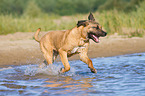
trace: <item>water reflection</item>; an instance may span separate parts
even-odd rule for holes
[[[53,79],[55,78],[52,79],[52,78],[48,80],[46,80],[44,85],[42,86],[47,88],[51,88],[48,90],[43,91],[46,92],[50,93],[49,92],[49,90],[54,90],[56,90],[56,92],[54,93],[58,94],[62,93],[64,94],[71,93],[75,91],[76,92],[84,92],[82,91],[87,92],[91,91],[88,89],[93,87],[93,85],[91,83],[93,79],[96,79],[94,78],[82,78],[78,80],[76,80],[69,76],[65,76],[67,77],[59,77],[56,79],[57,78]]]

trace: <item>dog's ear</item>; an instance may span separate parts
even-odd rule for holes
[[[77,27],[81,26],[85,26],[83,27],[87,26],[88,23],[86,21],[88,20],[80,20],[79,22],[78,20]]]
[[[89,16],[88,17],[89,20],[94,21],[95,21],[95,19],[92,13],[90,12]]]

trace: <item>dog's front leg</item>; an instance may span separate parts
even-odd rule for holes
[[[88,52],[83,52],[85,51],[82,52],[79,54],[80,58],[80,60],[87,64],[90,69],[92,73],[97,73],[97,70],[93,67],[93,63],[92,63],[91,59],[88,58],[87,53]]]
[[[64,68],[61,68],[61,73],[62,73],[66,72],[70,70],[70,67],[67,56],[67,52],[61,49],[59,50],[59,54],[61,58],[61,60],[64,66]]]

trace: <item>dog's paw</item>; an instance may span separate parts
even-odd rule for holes
[[[93,73],[97,73],[97,70],[94,68],[90,68],[91,72]]]
[[[65,69],[63,68],[61,68],[59,72],[59,74],[61,74],[65,72]]]

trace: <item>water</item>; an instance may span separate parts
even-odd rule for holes
[[[64,74],[59,74],[59,70],[62,66],[61,62],[55,62],[55,64],[54,65],[43,68],[38,68],[37,64],[28,65],[14,66],[9,66],[6,68],[0,68],[0,96],[65,96],[63,95],[70,96],[145,96],[145,53],[136,53],[138,54],[133,54],[118,56],[113,57],[97,58],[92,59],[94,66],[97,70],[98,72],[97,74],[91,73],[86,64],[78,60],[76,61],[70,61],[71,69],[70,71]]]

